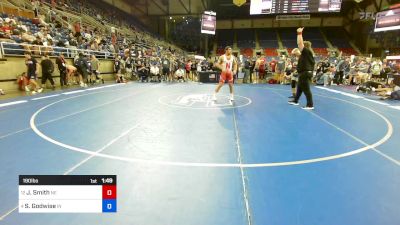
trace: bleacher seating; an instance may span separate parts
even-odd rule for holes
[[[92,0],[85,1],[75,0],[66,1],[66,6],[57,1],[56,10],[52,11],[49,0],[43,0],[38,14],[46,18],[33,18],[33,11],[17,7],[10,10],[1,10],[4,12],[0,16],[4,19],[15,21],[19,28],[14,28],[11,34],[3,34],[3,43],[4,55],[23,55],[25,51],[30,51],[34,54],[46,54],[42,51],[48,51],[50,55],[57,55],[62,52],[69,51],[69,55],[74,54],[78,51],[84,52],[89,55],[89,50],[93,50],[91,54],[109,57],[115,53],[123,55],[125,50],[131,43],[146,48],[160,48],[184,52],[175,46],[162,41],[159,37],[143,29],[138,29],[141,24],[137,22],[137,19],[118,9],[114,8],[110,11],[109,4]],[[77,18],[81,17],[80,33],[83,39],[76,35],[73,22],[66,19],[64,13],[76,15]],[[38,51],[30,45],[34,44],[36,37],[40,37],[39,41],[50,47],[40,47]],[[116,27],[116,43],[113,42],[110,27]],[[48,12],[52,12],[55,16],[50,19],[44,16]],[[7,42],[15,42],[15,45],[7,44]],[[93,26],[93,21],[97,21],[97,25]]]
[[[223,55],[225,53],[225,49],[223,48],[218,48],[217,51],[217,55]]]
[[[326,56],[328,55],[328,51],[327,48],[314,48],[313,46],[313,49],[314,53],[322,56]]]
[[[351,48],[351,46],[349,43],[349,42],[346,37],[345,32],[343,28],[324,28],[325,33],[326,33],[329,40],[332,44],[334,46],[340,48]]]
[[[319,29],[317,28],[308,28],[306,33],[305,31],[303,35],[304,40],[309,41],[312,43],[312,48],[323,54],[326,54],[327,52],[326,48],[328,47]],[[284,48],[285,47],[289,49],[292,49],[297,47],[297,40],[296,31],[292,29],[285,29],[287,28],[279,30],[279,31]]]
[[[324,30],[326,34],[330,34],[327,36],[329,40],[334,47],[336,47],[346,55],[355,55],[359,54],[354,50],[350,44],[345,34],[345,30],[343,28],[339,27],[337,28],[325,28]]]
[[[229,46],[233,46],[234,38],[234,31],[232,30],[218,30],[217,33],[217,42],[218,48],[224,48],[229,45]]]
[[[255,33],[254,29],[240,29],[238,30],[237,31],[237,44],[239,48],[255,48]]]
[[[278,48],[279,46],[276,32],[274,31],[276,30],[268,29],[258,29],[257,32],[258,34],[259,44],[261,48]]]
[[[269,57],[275,57],[279,55],[277,51],[279,47],[277,32],[278,32],[284,48],[286,48],[289,54],[291,53],[292,49],[297,47],[297,39],[296,30],[292,28],[283,28],[279,29],[242,29],[236,30],[237,34],[237,44],[242,54],[251,55],[255,50],[255,46],[251,42],[257,32],[260,48],[262,48],[265,55]],[[321,58],[328,56],[328,45],[325,40],[320,28],[307,28],[307,32],[303,33],[304,40],[312,42],[312,47],[317,57],[323,57]],[[352,47],[346,37],[342,28],[325,28],[327,33],[328,38],[332,43],[332,45],[342,51],[344,55],[359,54]],[[233,46],[233,42],[234,30],[218,30],[217,54],[219,55],[224,53],[224,47],[228,45]]]
[[[243,55],[251,57],[253,56],[253,49],[251,48],[243,48],[245,49],[241,49],[240,53]]]
[[[275,56],[278,56],[278,51],[277,53],[276,48],[267,48],[263,50],[265,51],[264,52],[265,56],[273,56],[271,57]]]
[[[341,50],[343,54],[344,55],[358,55],[357,51],[355,50],[351,47],[349,48],[338,48],[340,52]]]
[[[283,47],[290,48],[297,48],[296,31],[292,29],[283,28],[285,29],[281,29],[278,31],[283,45]]]

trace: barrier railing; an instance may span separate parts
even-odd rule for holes
[[[20,43],[0,42],[0,49],[2,57],[7,56],[19,56],[24,55],[25,52],[30,52],[34,55],[39,56],[45,55],[54,56],[58,56],[61,54],[68,58],[73,58],[80,53],[87,55],[94,55],[98,58],[103,59],[114,59],[114,55],[109,52],[99,51],[71,48],[57,47],[45,46],[25,44]]]

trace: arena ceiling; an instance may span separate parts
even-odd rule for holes
[[[145,23],[153,19],[163,17],[196,16],[200,15],[206,10],[211,10],[216,12],[219,19],[249,18],[250,0],[247,0],[247,3],[240,7],[233,4],[233,0],[102,0],[105,2],[133,15]],[[352,10],[357,9],[357,11],[364,11],[373,5],[374,11],[378,11],[388,5],[394,4],[400,0],[356,0],[361,2],[357,3],[353,0],[342,0],[342,10],[340,15],[344,16]]]
[[[131,7],[131,11],[137,15],[144,16],[171,16],[192,15],[198,15],[209,8],[209,4],[210,0],[119,0],[124,2]],[[118,1],[114,0],[114,4]]]

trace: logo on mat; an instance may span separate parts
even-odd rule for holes
[[[217,100],[215,101],[212,100],[212,94],[178,94],[177,95],[167,96],[160,98],[160,103],[167,105],[180,107],[205,109],[210,108],[233,108],[245,106],[251,103],[250,99],[240,96],[235,96],[235,101],[231,102],[228,95],[217,95]]]

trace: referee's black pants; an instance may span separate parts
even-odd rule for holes
[[[60,70],[60,82],[61,86],[67,85],[67,71],[65,70]]]
[[[47,80],[50,80],[51,85],[54,86],[55,84],[54,79],[53,81],[52,74],[50,73],[42,73],[42,85],[45,85]]]
[[[337,71],[334,78],[334,82],[338,85],[343,83],[344,72],[342,71]]]
[[[313,107],[313,99],[311,91],[310,86],[311,79],[313,74],[312,71],[307,71],[299,74],[299,78],[297,88],[297,92],[294,101],[297,103],[303,92],[304,92],[305,95],[307,100],[307,107]]]

